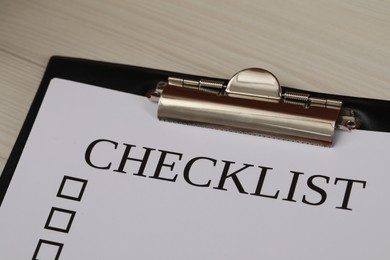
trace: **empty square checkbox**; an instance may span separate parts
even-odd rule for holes
[[[68,233],[72,224],[74,217],[76,213],[75,211],[53,207],[52,208],[49,214],[47,221],[45,225],[45,229],[53,230],[56,231],[61,232]]]
[[[64,176],[61,185],[57,194],[57,197],[59,197],[72,200],[80,201],[82,197],[88,181],[84,179],[77,178],[69,176]]]
[[[62,248],[63,248],[63,244],[46,240],[41,239],[39,241],[33,256],[31,260],[58,260],[60,256]]]

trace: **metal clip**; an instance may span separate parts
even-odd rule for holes
[[[283,92],[277,79],[273,74],[263,69],[252,68],[243,70],[234,75],[226,85],[224,81],[183,79],[174,77],[169,77],[167,82],[160,82],[149,96],[152,101],[158,102],[158,118],[162,120],[177,121],[248,133],[275,137],[279,138],[328,146],[332,145],[335,128],[347,130],[357,128],[357,123],[352,110],[341,107],[343,101],[313,97],[308,94],[291,92]]]

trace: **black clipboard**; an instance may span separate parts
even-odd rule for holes
[[[227,82],[229,80],[223,79],[218,79],[167,71],[153,69],[120,64],[67,57],[53,56],[48,63],[46,70],[40,85],[21,130],[1,176],[0,181],[0,207],[11,180],[40,107],[51,79],[56,78],[60,78],[79,82],[98,86],[119,91],[145,96],[147,92],[155,88],[157,83],[165,80],[170,76],[179,77],[183,77],[195,80],[205,79],[218,80]],[[298,90],[302,92],[310,93],[323,98],[340,99],[348,107],[354,110],[360,122],[360,129],[373,131],[390,132],[390,118],[387,113],[390,111],[390,101],[361,98],[319,93]],[[296,91],[297,89],[286,87],[282,87],[283,90]]]

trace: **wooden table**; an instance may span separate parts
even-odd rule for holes
[[[101,60],[223,78],[230,78],[235,72],[248,67],[260,67],[272,71],[279,79],[282,85],[309,90],[390,100],[390,1],[336,0],[312,1],[308,0],[294,1],[260,1],[248,0],[234,1],[204,0],[182,1],[177,0],[155,1],[116,0],[104,1],[87,0],[59,1],[35,0],[0,0],[0,173],[4,166],[24,120],[50,56],[61,55]]]

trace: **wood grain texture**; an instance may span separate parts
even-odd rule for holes
[[[108,1],[82,0],[54,1],[40,0],[0,0],[0,170],[2,169],[16,138],[49,58],[53,55],[62,55],[102,60],[224,78],[228,78],[238,70],[248,67],[263,67],[277,75],[282,85],[316,91],[384,99],[390,99],[390,1],[337,0],[315,1],[304,0],[298,1],[255,1],[251,0],[233,1],[206,0],[180,1],[176,0],[156,1],[114,0]]]

